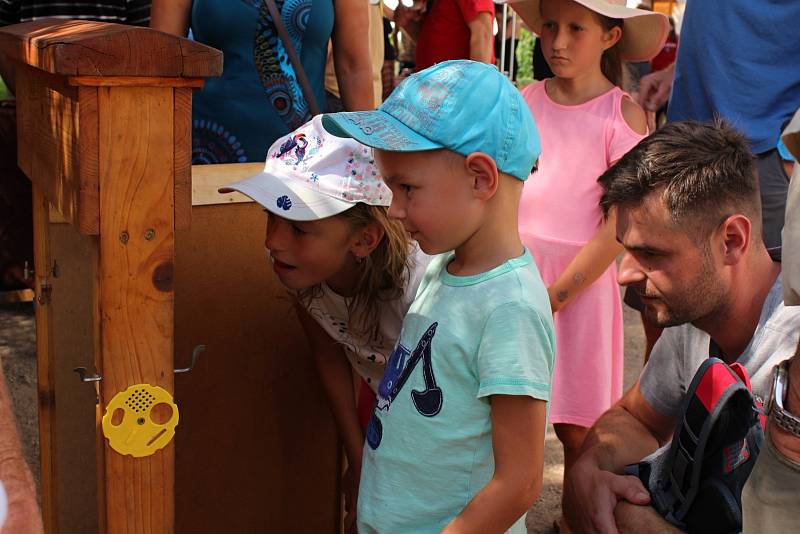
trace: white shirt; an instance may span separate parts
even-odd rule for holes
[[[380,322],[377,335],[374,339],[368,339],[368,336],[355,334],[350,331],[346,299],[333,291],[330,287],[323,283],[321,296],[310,301],[306,308],[310,316],[316,320],[327,334],[342,347],[353,368],[368,384],[375,392],[383,375],[386,363],[391,354],[400,332],[403,320],[414,297],[431,257],[425,254],[415,245],[412,254],[413,258],[411,271],[407,288],[401,298],[385,302],[380,311]]]

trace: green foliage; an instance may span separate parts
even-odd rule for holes
[[[517,76],[517,84],[520,89],[533,82],[533,68],[532,64],[533,52],[536,37],[534,34],[521,28],[520,33],[520,38],[516,48],[515,59],[518,65]]]
[[[0,80],[0,100],[5,100],[11,98],[11,95],[1,77]]]

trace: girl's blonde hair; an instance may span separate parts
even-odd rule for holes
[[[349,330],[356,335],[367,335],[371,340],[377,336],[380,324],[380,311],[381,303],[399,298],[404,294],[409,282],[411,269],[414,267],[410,241],[405,230],[400,222],[389,218],[386,207],[369,205],[359,202],[353,207],[338,215],[355,231],[375,222],[383,228],[384,235],[377,247],[360,263],[361,273],[354,292],[354,296],[346,300],[348,313],[350,319]],[[299,300],[305,307],[313,299],[321,296],[321,287],[319,284],[296,293]]]

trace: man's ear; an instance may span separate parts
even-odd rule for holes
[[[621,39],[622,35],[622,29],[618,26],[616,26],[611,28],[611,29],[604,33],[603,40],[603,44],[604,50],[607,50],[614,46]]]
[[[357,230],[353,241],[350,247],[350,252],[357,258],[365,258],[371,254],[380,243],[385,234],[384,228],[376,222],[370,222]]]
[[[478,199],[487,200],[494,196],[497,190],[499,182],[499,173],[495,161],[489,156],[480,152],[474,152],[465,157],[465,165],[468,172],[473,181],[473,193]]]
[[[732,265],[737,263],[748,253],[751,243],[751,237],[753,228],[750,220],[744,214],[735,214],[730,216],[723,222],[718,230],[721,236],[723,244],[723,260],[726,265]]]

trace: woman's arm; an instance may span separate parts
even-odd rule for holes
[[[368,32],[369,18],[368,13],[369,3],[365,0],[334,0],[335,19],[332,37],[334,64],[343,107],[348,111],[370,110],[375,108],[375,96],[373,90],[372,68],[370,62]]]
[[[481,12],[471,21],[467,24],[470,30],[470,59],[476,61],[492,64],[494,60],[493,53],[493,26],[494,18],[490,12]]]
[[[548,287],[548,292],[553,313],[557,312],[600,277],[623,249],[622,245],[616,241],[616,213],[612,209],[608,218],[604,221],[596,235],[583,247],[568,265],[555,282]]]
[[[187,36],[190,23],[192,0],[153,0],[151,10],[150,27],[154,29],[177,35],[183,37]]]
[[[495,471],[492,479],[468,504],[460,514],[443,530],[443,534],[472,533],[480,534],[503,533],[531,507],[541,491],[543,472],[544,437],[546,422],[546,402],[526,396],[508,395],[492,395],[491,401],[492,442],[495,465]]]
[[[310,343],[316,368],[345,448],[349,466],[353,469],[355,475],[360,476],[360,472],[364,438],[358,419],[352,375],[351,366],[341,348],[303,308],[298,305],[296,309],[301,324]]]

